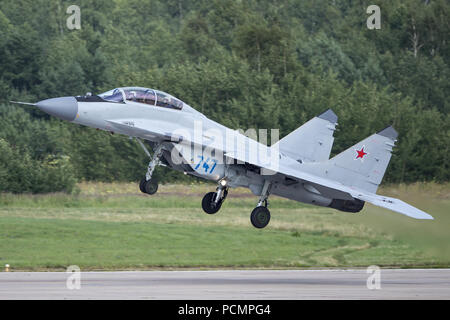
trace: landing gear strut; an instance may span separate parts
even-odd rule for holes
[[[205,195],[202,200],[202,207],[204,211],[208,214],[213,214],[217,213],[220,209],[222,204],[226,198],[228,193],[228,189],[225,183],[225,185],[220,184],[217,188],[216,192],[210,192]]]
[[[144,150],[144,151],[151,159],[149,163],[147,172],[144,178],[142,178],[139,185],[140,191],[147,194],[152,195],[156,193],[158,189],[158,182],[156,179],[152,179],[152,175],[156,167],[160,162],[160,158],[162,154],[162,143],[158,144],[154,150],[153,157],[140,139],[136,138],[139,143]]]
[[[263,228],[267,226],[270,221],[270,212],[267,208],[268,204],[267,200],[269,195],[271,183],[267,179],[264,183],[261,195],[258,203],[256,208],[251,212],[250,220],[253,226],[257,228]]]

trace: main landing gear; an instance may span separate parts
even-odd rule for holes
[[[226,198],[228,193],[228,189],[226,186],[226,180],[221,180],[218,187],[217,188],[216,192],[210,192],[205,195],[202,200],[202,207],[204,211],[208,214],[213,214],[217,213],[220,209],[222,204]]]
[[[271,184],[267,179],[264,183],[259,201],[255,209],[251,212],[250,219],[253,226],[259,229],[266,227],[270,221],[271,216],[270,212],[267,208],[268,204],[268,198],[270,191]],[[202,207],[204,211],[208,214],[213,214],[217,213],[220,209],[222,204],[226,198],[228,191],[225,180],[221,180],[216,192],[210,192],[206,194],[203,198],[202,203]]]
[[[149,156],[151,160],[149,163],[147,172],[145,176],[141,180],[139,185],[140,191],[147,194],[152,195],[156,193],[158,189],[158,183],[156,179],[152,179],[152,175],[156,167],[159,163],[159,160],[162,154],[162,145],[158,144],[154,150],[153,156],[151,156],[148,150],[139,138],[137,140],[143,149],[145,153]]]
[[[144,193],[151,195],[155,194],[157,191],[159,186],[157,181],[155,180],[157,179],[152,179],[147,181],[145,177],[141,179],[139,186],[141,192]]]
[[[271,215],[270,217],[270,212],[267,208],[268,204],[267,200],[269,195],[271,183],[267,180],[264,183],[261,196],[256,208],[252,212],[250,216],[250,220],[253,226],[260,229],[266,227],[270,221]]]

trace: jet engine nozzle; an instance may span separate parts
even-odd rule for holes
[[[76,116],[78,112],[78,105],[77,100],[73,97],[61,97],[57,98],[53,98],[40,101],[35,105],[43,111],[51,115],[64,120],[71,121],[75,120]]]

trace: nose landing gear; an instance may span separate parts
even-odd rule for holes
[[[162,154],[162,144],[158,144],[154,150],[153,156],[151,156],[149,152],[145,146],[140,139],[136,139],[139,143],[144,150],[144,151],[151,159],[149,163],[147,172],[144,178],[142,178],[139,185],[140,191],[147,194],[152,195],[156,193],[158,189],[158,181],[153,178],[152,180],[152,175],[156,167],[160,162],[159,160]]]

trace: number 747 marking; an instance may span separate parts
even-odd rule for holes
[[[200,160],[194,169],[197,170],[201,165],[203,162],[202,168],[203,168],[205,173],[208,173],[208,169],[210,169],[209,174],[211,174],[214,170],[217,164],[217,160],[208,158],[204,161],[204,157],[199,155],[200,156],[197,156]],[[211,164],[207,164],[210,162],[211,162]]]

